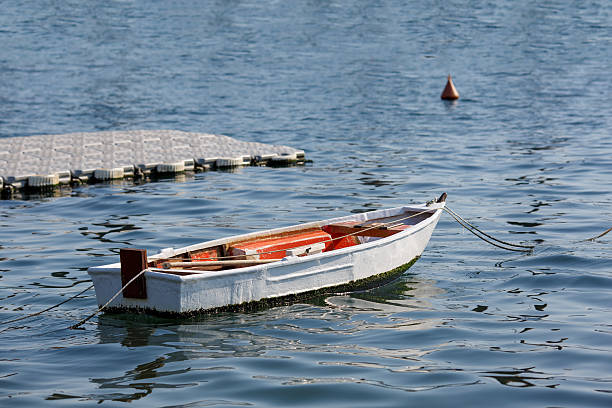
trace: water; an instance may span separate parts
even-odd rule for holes
[[[41,315],[0,327],[0,406],[129,406],[133,407],[288,406],[379,407],[431,406],[612,407],[611,234],[591,243],[582,241],[612,227],[612,157],[609,68],[612,64],[612,7],[608,1],[384,2],[348,1],[267,2],[243,1],[192,2],[86,1],[5,1],[0,16],[0,139],[7,136],[126,129],[168,129],[220,133],[244,140],[285,144],[304,149],[313,164],[286,169],[246,168],[231,173],[208,172],[140,184],[121,182],[64,190],[55,196],[25,195],[0,203],[0,321],[46,309],[88,287],[87,267],[116,261],[119,248],[132,245],[154,251],[247,231],[428,200],[446,190],[451,208],[501,239],[538,245],[533,255],[507,253],[477,240],[444,215],[423,257],[398,281],[366,293],[339,295],[257,312],[170,320],[144,316],[102,315],[87,323],[83,332],[65,329],[96,309],[92,292]],[[450,72],[462,97],[455,103],[444,103],[438,97]]]

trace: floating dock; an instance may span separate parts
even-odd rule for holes
[[[241,141],[227,136],[170,130],[136,130],[132,131],[111,131],[0,138],[0,188],[5,196],[17,189],[43,189],[64,184],[76,184],[124,178],[140,178],[155,174],[163,175],[183,172],[252,165],[271,165],[284,166],[305,161],[304,151],[285,146]]]

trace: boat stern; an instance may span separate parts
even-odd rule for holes
[[[95,288],[97,302],[99,307],[106,305],[105,310],[137,309],[144,310],[155,310],[161,312],[181,313],[181,292],[182,288],[180,276],[158,273],[148,270],[144,273],[146,289],[146,298],[136,298],[124,296],[121,274],[121,263],[117,263],[96,267],[90,267],[88,271]]]

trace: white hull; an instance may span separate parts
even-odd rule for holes
[[[291,231],[307,227],[318,227],[329,223],[352,221],[365,222],[376,218],[397,216],[408,210],[420,212],[427,211],[433,214],[427,218],[396,234],[382,238],[371,238],[362,244],[327,252],[323,252],[303,257],[287,257],[277,262],[221,271],[202,271],[184,276],[166,273],[165,269],[149,268],[145,274],[147,299],[125,298],[120,294],[110,303],[109,308],[141,309],[165,313],[192,313],[261,301],[266,301],[359,282],[365,279],[378,277],[397,268],[405,267],[400,273],[422,254],[440,217],[444,203],[393,208],[271,230],[211,241],[179,249],[165,249],[160,254],[152,256],[149,260],[165,258],[187,252],[222,244],[231,240],[256,238],[267,234]],[[117,293],[121,291],[121,263],[89,268],[88,272],[93,280],[98,304],[103,305]]]

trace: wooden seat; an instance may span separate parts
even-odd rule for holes
[[[233,244],[230,249],[230,255],[235,256],[239,256],[244,255],[246,259],[281,259],[286,256],[286,250],[303,247],[330,240],[331,238],[330,234],[320,230],[310,230],[312,231],[294,233],[283,236],[244,242]]]

